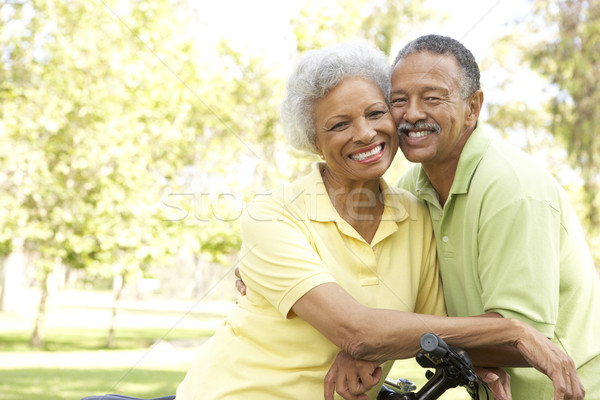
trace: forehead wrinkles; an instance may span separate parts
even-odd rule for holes
[[[459,90],[462,75],[457,63],[453,58],[449,57],[421,55],[408,56],[405,60],[399,62],[394,70],[392,77],[392,93],[406,93],[416,89],[422,90],[438,88],[451,91]]]

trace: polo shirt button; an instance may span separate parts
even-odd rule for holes
[[[448,236],[443,236],[442,239],[443,242],[447,243],[449,240]]]

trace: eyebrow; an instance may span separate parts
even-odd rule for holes
[[[451,92],[450,91],[449,89],[444,87],[438,86],[428,86],[421,88],[421,91],[441,91],[447,93]],[[391,94],[403,94],[407,93],[407,91],[403,89],[399,89],[397,90],[392,90]]]

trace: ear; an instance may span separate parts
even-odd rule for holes
[[[465,118],[465,126],[474,126],[479,118],[480,113],[482,109],[484,98],[483,92],[480,90],[476,90],[467,100],[467,106]]]

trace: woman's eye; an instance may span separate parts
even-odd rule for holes
[[[385,114],[385,111],[379,110],[375,111],[373,111],[367,115],[369,116],[367,117],[374,118],[379,118]]]
[[[345,122],[341,122],[334,124],[330,129],[330,131],[338,131],[344,129],[347,125],[347,123]]]

